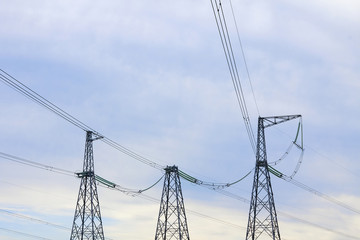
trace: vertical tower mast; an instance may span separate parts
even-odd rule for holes
[[[248,222],[246,240],[251,239],[251,240],[260,239],[266,239],[281,240],[280,235],[272,188],[267,160],[265,136],[265,128],[291,120],[302,116],[300,115],[289,115],[287,116],[264,117],[266,118],[259,117],[258,122],[257,150],[256,153],[256,162],[252,193],[251,198]],[[259,237],[265,232],[267,236]]]
[[[166,170],[163,189],[156,232],[155,236],[155,240],[168,240],[172,239],[181,240],[190,240],[189,235],[182,192],[179,174],[177,166],[168,167],[164,169]]]
[[[83,168],[83,172],[77,174],[80,179],[81,177],[81,182],[75,212],[71,235],[70,240],[104,240],[104,236],[102,222],[101,218],[99,201],[98,196],[94,170],[93,143],[96,140],[102,138],[98,136],[93,139],[93,132],[87,130],[86,135],[86,140],[84,158]]]

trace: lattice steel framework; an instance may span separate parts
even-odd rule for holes
[[[256,162],[254,178],[250,206],[246,238],[246,240],[251,239],[251,240],[260,239],[267,239],[280,240],[280,234],[272,189],[269,170],[267,160],[265,136],[265,128],[290,120],[300,117],[302,115],[289,115],[289,116],[259,117],[258,122],[257,150],[256,155]]]
[[[74,218],[71,234],[70,240],[104,240],[104,236],[102,222],[101,218],[99,201],[98,196],[94,170],[93,143],[93,141],[98,139],[102,137],[97,137],[93,138],[93,132],[87,130],[86,137],[85,151],[84,155],[83,172],[77,173],[81,180],[80,188],[77,201]]]
[[[155,240],[168,240],[172,239],[183,240],[190,240],[189,235],[186,216],[179,174],[177,166],[165,167],[165,172],[166,170],[163,189],[156,232],[155,236]]]

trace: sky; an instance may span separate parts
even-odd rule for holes
[[[255,167],[255,157],[249,141],[228,70],[210,1],[88,1],[0,0],[0,65],[2,69],[42,96],[105,136],[162,166],[175,165],[185,172],[199,179],[210,182],[232,182],[239,179]],[[305,154],[295,180],[355,209],[351,211],[272,175],[271,178],[281,237],[286,240],[308,239],[329,240],[359,239],[357,230],[360,223],[359,157],[360,77],[360,2],[353,0],[281,1],[263,1],[233,0],[232,4],[250,77],[248,81],[229,1],[223,3],[253,130],[257,134],[257,117],[302,114]],[[81,179],[28,166],[0,158],[0,238],[4,240],[31,239],[48,239],[57,240],[69,238]],[[81,172],[85,143],[85,132],[0,82],[0,152],[75,172]],[[248,203],[182,180],[182,188],[188,223],[190,239],[223,239],[232,240],[245,238],[249,207]],[[105,235],[109,239],[149,239],[155,236],[162,186],[161,182],[142,195],[132,196],[99,186],[98,191]],[[157,181],[163,173],[110,147],[101,141],[94,141],[95,173],[126,188],[144,189]],[[294,120],[265,130],[269,162],[275,161],[283,155],[296,134],[298,121]],[[253,173],[239,183],[224,190],[248,200],[251,198]],[[301,154],[294,148],[286,158],[274,167],[285,174],[291,175]]]

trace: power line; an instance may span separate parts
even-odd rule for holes
[[[287,217],[295,220],[313,227],[322,229],[329,232],[334,233],[341,236],[353,239],[360,239],[359,237],[354,236],[347,234],[343,232],[337,231],[332,228],[326,227],[320,225],[309,221],[304,219],[299,218],[289,214],[279,211],[278,212]]]
[[[85,131],[91,129],[91,128],[79,120],[58,107],[54,104],[43,97],[25,85],[6,72],[4,70],[0,69],[0,79],[7,85],[12,88],[16,91],[28,98],[58,115],[67,121]]]
[[[335,160],[329,157],[315,149],[305,144],[306,148],[311,150],[312,151],[316,154],[325,159],[329,160],[332,164],[336,165],[337,168],[339,168],[339,167],[357,177],[359,177],[360,176],[359,172],[354,169],[350,169],[341,164]]]
[[[129,156],[141,162],[159,170],[163,171],[164,168],[165,167],[149,159],[144,157],[101,134],[81,121],[60,108],[31,89],[12,76],[0,68],[0,79],[7,85],[12,88],[16,91],[40,105],[59,116],[70,123],[84,131],[92,131],[95,135],[103,137],[101,140],[105,143],[112,147]]]
[[[67,231],[71,230],[71,228],[57,224],[46,221],[28,216],[11,211],[3,209],[0,209],[0,213],[15,217],[19,218],[33,222],[40,224],[46,225],[52,227],[62,230]],[[106,237],[104,238],[108,240],[113,240],[113,239]]]
[[[289,218],[297,221],[323,230],[334,233],[341,236],[348,237],[354,239],[360,239],[359,237],[353,236],[350,235],[327,227],[322,226],[318,224],[312,222],[292,215],[278,210],[277,212],[280,214],[285,216]],[[248,204],[250,203],[250,200],[247,199],[235,194],[222,189],[220,189],[214,190],[224,195],[234,199],[242,202]]]
[[[241,39],[239,32],[237,23],[234,12],[232,2],[233,1],[229,0],[231,8],[231,10],[234,22],[236,29],[238,39],[241,51],[241,53],[245,67],[249,83],[249,84],[251,88],[252,93],[255,105],[259,116],[260,116],[260,112],[259,109],[255,95],[253,88],[253,87],[247,62]]]
[[[278,211],[280,214],[292,219],[311,226],[327,231],[334,233],[341,236],[353,238],[351,239],[360,239],[360,238],[353,236],[347,234],[330,228],[326,227],[320,225],[304,219],[297,217],[294,216],[290,214],[286,213],[282,211]],[[246,204],[249,204],[250,202],[251,201],[247,199],[231,192],[227,191],[223,189],[211,189],[217,192],[226,196],[242,202]],[[207,188],[210,189],[212,188]],[[245,227],[240,227],[243,228]]]
[[[134,190],[122,187],[119,185],[117,183],[115,188],[107,187],[106,185],[102,185],[110,189],[119,191],[126,195],[134,197],[138,197],[157,203],[161,202],[159,199],[149,196],[143,193],[145,191],[138,190]],[[332,232],[339,235],[345,236],[349,236],[354,239],[360,239],[355,237],[348,235],[338,231],[333,230],[300,218],[296,217],[284,212],[278,211],[281,214],[298,221],[324,230]],[[232,223],[221,219],[212,217],[208,215],[191,210],[187,209],[189,213],[205,218],[209,220],[218,222],[222,224],[227,225],[232,227],[244,229],[245,227],[238,225]],[[220,188],[210,188],[205,185],[201,185],[207,188],[215,191],[225,196],[229,197],[247,204],[249,204],[250,200],[233,193]],[[24,159],[26,162],[30,162],[34,164],[24,164],[28,166],[36,167],[36,165],[40,166],[43,164],[32,161]],[[46,165],[45,164],[46,168],[40,168],[47,171],[50,166],[50,170],[51,169],[60,169],[51,166]],[[45,221],[37,219],[32,220],[40,223]],[[69,173],[70,171],[62,169],[61,170]],[[66,174],[68,176],[75,176],[75,172],[74,175]],[[6,159],[11,160],[11,157],[7,157]],[[32,218],[30,217],[21,217],[22,218]],[[59,173],[60,172],[51,171],[55,173]],[[156,182],[157,184],[162,178]],[[13,155],[5,154],[9,156]],[[57,225],[56,223],[51,225]],[[22,158],[16,157],[18,159]],[[110,240],[110,238],[105,238]]]
[[[1,227],[0,226],[0,230],[8,232],[13,233],[24,236],[24,237],[28,237],[36,239],[45,240],[54,240],[52,239],[51,239],[35,235],[29,234],[24,232],[18,231],[13,230]]]
[[[165,167],[147,158],[142,156],[131,150],[112,140],[102,135],[100,135],[104,137],[101,139],[100,140],[112,147],[137,160],[145,164],[162,171]]]
[[[304,190],[324,199],[337,205],[355,213],[360,214],[360,210],[351,206],[328,195],[323,193],[300,182],[284,174],[270,166],[269,167],[269,171],[274,175],[279,178],[284,180]]]
[[[6,75],[12,77],[2,70],[0,69],[5,74],[0,74],[1,80],[14,89],[32,100],[45,107],[49,110],[63,118],[69,122],[83,130],[92,130],[100,136],[101,135],[77,119],[73,117],[53,104],[30,89],[15,79],[20,85],[15,84],[6,77]],[[132,151],[115,142],[108,138],[104,138],[104,142],[130,156],[142,162],[162,171],[163,167],[155,163],[148,159],[143,157]],[[298,182],[293,180],[292,183],[297,186],[321,196],[326,198],[326,199],[346,208],[352,211],[359,213],[358,210],[351,207],[348,207],[341,202],[333,199],[327,195],[319,194],[319,192],[313,189],[309,188]],[[50,166],[46,165],[37,165],[30,161],[22,161],[22,163],[30,166],[42,168],[46,170],[64,174],[73,174],[72,172],[66,171],[65,172],[58,168],[54,168]],[[16,160],[12,159],[15,161],[21,162],[20,158]],[[4,155],[3,158],[7,158],[9,157]]]
[[[0,158],[1,158],[32,167],[41,169],[69,176],[79,178],[77,177],[81,177],[82,172],[78,173],[63,169],[47,165],[37,162],[29,160],[12,155],[6,153],[0,152]],[[143,189],[137,190],[123,187],[118,184],[115,183],[108,180],[97,175],[95,175],[95,178],[97,182],[105,186],[106,187],[113,188],[126,194],[133,195],[139,194],[148,190],[153,187],[158,183],[159,183],[163,176],[153,184],[150,186]]]
[[[217,3],[216,1],[211,0],[213,10],[221,40],[226,57],[227,62],[237,96],[239,93],[238,100],[239,104],[242,109],[242,113],[245,121],[245,125],[247,124],[246,119],[250,119],[246,117],[247,111],[245,101],[242,105],[241,101],[244,100],[243,94],[240,81],[238,83],[234,83],[234,81],[239,80],[237,72],[236,64],[235,59],[231,58],[233,54],[231,45],[230,38],[228,38],[228,33],[225,19],[221,2],[221,0]],[[323,194],[318,191],[307,186],[297,181],[292,178],[296,173],[301,163],[302,158],[303,154],[303,149],[301,145],[302,152],[300,158],[292,176],[291,177],[281,178],[295,185],[313,193],[338,205],[343,207],[356,213],[360,213],[357,209],[351,207],[327,195]],[[237,34],[244,62],[247,74],[251,88],[254,100],[257,110],[260,115],[251,80],[245,56],[242,45],[241,40],[236,21],[232,4],[230,0],[231,9],[237,32]],[[299,221],[343,236],[348,237],[355,239],[360,239],[356,237],[321,226],[302,219],[291,216],[289,214],[285,214],[288,216]],[[224,190],[221,190],[221,193],[246,203],[250,203],[250,201],[234,194],[228,192]],[[249,129],[248,131],[250,142],[252,142],[252,138],[249,134]],[[255,144],[252,144],[254,152],[255,152],[254,148]],[[217,10],[218,17],[215,15]],[[294,144],[295,145],[296,140],[291,146]],[[281,160],[285,157],[284,155]],[[216,11],[214,6],[216,6]],[[219,190],[215,190],[219,192]]]
[[[206,187],[214,190],[223,189],[234,185],[240,182],[250,175],[253,170],[253,169],[250,171],[245,175],[239,179],[233,182],[229,183],[219,183],[207,182],[203,181],[191,176],[184,172],[180,170],[179,171],[179,175],[184,179],[192,183]]]
[[[4,83],[23,95],[28,98],[42,106],[77,127],[84,131],[92,131],[96,136],[102,137],[100,140],[119,151],[129,156],[134,159],[139,161],[158,170],[163,171],[165,167],[147,158],[142,156],[135,152],[125,147],[111,139],[98,132],[78,119],[71,115],[40,95],[18,80],[0,68],[0,78]],[[248,115],[245,121],[250,124],[246,124],[248,131],[251,131],[250,121]],[[37,167],[44,168],[49,168],[46,170],[54,171],[58,171],[55,169],[51,169],[45,165],[41,165]],[[30,162],[22,161],[25,164],[33,164]],[[72,172],[68,173],[64,172],[64,174],[73,174]],[[23,160],[17,159],[18,162]],[[6,158],[6,155],[1,157]],[[11,160],[16,161],[16,158]]]
[[[154,202],[158,203],[161,201],[157,199],[144,194],[144,192],[155,186],[156,184],[160,182],[164,175],[162,177],[149,187],[139,190],[132,189],[123,187],[115,183],[108,181],[97,176],[96,180],[108,189],[119,191],[126,195],[134,197],[138,196],[138,197]],[[0,152],[0,158],[2,158],[32,167],[33,167],[57,173],[63,174],[67,176],[77,177],[77,173],[67,170],[47,165],[43,164],[33,161],[11,155],[6,153]],[[195,215],[215,221],[226,225],[238,228],[244,228],[240,226],[217,218],[212,217],[202,213],[197,212],[192,210],[187,210]],[[57,228],[63,228],[70,229],[56,224],[52,224],[48,222],[42,220],[36,219],[26,216],[10,212],[10,211],[0,209],[0,213],[1,212],[18,217],[40,223],[47,224],[55,226],[60,226]],[[106,238],[110,240],[112,239]]]
[[[157,203],[161,202],[157,199],[143,194],[143,193],[156,185],[162,179],[164,174],[160,179],[153,184],[151,186],[141,190],[136,190],[123,187],[115,183],[102,179],[106,181],[102,181],[98,178],[95,179],[104,186],[104,187],[122,192],[122,193],[133,197],[137,196]],[[5,159],[29,166],[46,170],[51,170],[55,169],[58,171],[51,171],[53,172],[62,174],[67,173],[64,175],[76,177],[77,173],[66,170],[54,167],[25,159],[8,154],[0,152],[0,157]],[[223,220],[219,219],[200,213],[196,212],[197,211],[187,210],[194,214],[205,218],[212,219],[216,221],[230,226],[243,228],[242,227]],[[10,214],[12,214],[5,210],[3,211],[0,208],[0,212],[3,212]],[[38,222],[42,222],[44,221],[32,219],[33,220]],[[25,216],[21,218],[26,218],[29,220],[31,219],[28,217]],[[222,189],[218,189],[220,193]]]
[[[23,215],[6,210],[0,209],[0,213],[3,213],[34,222],[43,224],[55,227],[64,230],[69,230],[70,228],[53,223],[46,221]],[[127,192],[119,189],[120,188],[112,188],[104,186],[105,185],[100,185],[110,190],[119,191],[128,196],[134,197],[138,197],[155,203],[160,203],[160,200],[156,198],[150,196],[143,193],[145,191],[137,191],[131,190]],[[212,217],[208,215],[192,210],[187,209],[187,211],[194,215],[200,216],[200,217],[223,224],[229,226],[236,228],[245,228],[241,226],[218,218]],[[111,240],[113,239],[109,238],[105,237],[105,239]],[[30,189],[30,190],[35,191],[34,189]]]
[[[134,197],[138,196],[138,197],[154,202],[158,203],[161,201],[157,199],[144,194],[144,192],[155,186],[163,177],[163,175],[160,179],[150,186],[144,189],[140,190],[136,190],[123,187],[115,183],[113,183],[104,179],[106,182],[99,180],[99,178],[96,178],[97,181],[102,184],[101,186],[118,191],[122,192],[124,194]],[[38,168],[49,171],[55,169],[58,171],[51,171],[51,172],[63,174],[69,176],[76,177],[77,173],[68,170],[62,169],[32,161],[18,157],[5,153],[0,152],[0,158],[2,158],[22,164],[32,167]],[[240,228],[244,227],[216,218],[215,218],[199,212],[191,210],[187,210],[190,212],[198,216],[230,226]],[[33,219],[33,221],[42,222],[46,222],[38,219]],[[30,220],[30,217],[23,216],[22,218]],[[222,192],[221,189],[218,189],[219,192]],[[6,213],[11,214],[9,211]],[[0,211],[1,213],[1,208]]]
[[[19,218],[27,220],[33,222],[46,225],[49,226],[62,230],[71,230],[70,228],[57,224],[42,220],[38,219],[28,216],[16,213],[15,212],[3,209],[0,209],[0,213],[8,215]]]
[[[355,213],[360,214],[360,210],[346,204],[332,197],[291,178],[282,173],[270,166],[269,167],[269,171],[274,175],[296,186],[313,194],[331,202]],[[77,177],[79,173],[71,172],[71,171],[43,164],[33,161],[28,160],[8,154],[0,152],[0,157],[5,159],[29,166],[34,167],[53,172],[63,174],[68,176]],[[249,200],[232,193],[224,190],[223,188],[234,184],[229,184],[229,183],[221,185],[217,183],[209,183],[205,182],[201,183],[202,181],[192,177],[186,174],[188,176],[187,178],[181,170],[182,176],[184,179],[193,183],[207,188],[218,192],[224,195],[241,201],[245,203],[250,203]],[[107,187],[121,192],[128,195],[135,196],[140,194],[148,190],[153,187],[158,183],[159,183],[163,176],[153,184],[149,187],[143,189],[137,190],[123,187],[118,184],[109,181],[101,177],[97,176],[96,180],[100,183]],[[242,180],[249,175],[251,171],[243,177],[240,180]],[[55,169],[57,171],[51,171]]]
[[[233,84],[234,89],[236,93],[237,99],[243,118],[246,129],[254,154],[256,154],[256,144],[255,137],[253,132],[249,115],[239,75],[236,63],[228,30],[225,17],[222,6],[221,1],[211,0],[211,3],[218,31],[224,52],[226,60],[230,74]]]
[[[352,239],[360,239],[359,237],[354,236],[326,227],[320,225],[312,222],[292,215],[281,211],[278,211],[280,214],[297,221],[307,225],[333,233],[344,237],[348,237]],[[187,212],[207,219],[213,221],[215,221],[228,226],[242,229],[246,229],[247,228],[236,224],[235,224],[216,218],[191,210],[187,209]],[[247,204],[251,201],[247,199],[240,196],[224,190],[222,189],[220,189],[214,190],[224,195]],[[157,203],[161,201],[157,199],[146,195],[144,194],[140,194],[142,195],[138,195],[138,197]]]
[[[63,169],[47,165],[32,161],[22,158],[15,156],[2,152],[0,152],[0,158],[6,159],[11,161],[26,165],[37,168],[45,170],[54,172],[65,175],[71,176],[75,176],[77,175],[73,172]]]

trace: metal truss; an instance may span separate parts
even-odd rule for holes
[[[291,120],[302,116],[300,115],[290,115],[288,116],[282,116],[264,117],[266,118],[259,117],[258,122],[257,150],[256,153],[256,162],[252,193],[251,198],[249,216],[246,236],[246,240],[251,239],[251,240],[260,239],[266,239],[281,240],[275,205],[271,183],[267,159],[265,136],[265,128]]]
[[[180,179],[178,170],[177,166],[165,167],[165,176],[163,189],[156,232],[155,236],[155,240],[168,240],[172,239],[183,240],[190,240],[189,235],[182,192],[181,187]]]
[[[93,133],[91,131],[87,131],[86,136],[86,140],[84,157],[83,172],[76,174],[81,178],[81,182],[75,212],[73,224],[71,234],[70,240],[104,240],[104,235],[100,211],[99,199],[98,198],[97,188],[94,170],[93,143],[93,141],[99,139],[100,137],[92,138]]]

